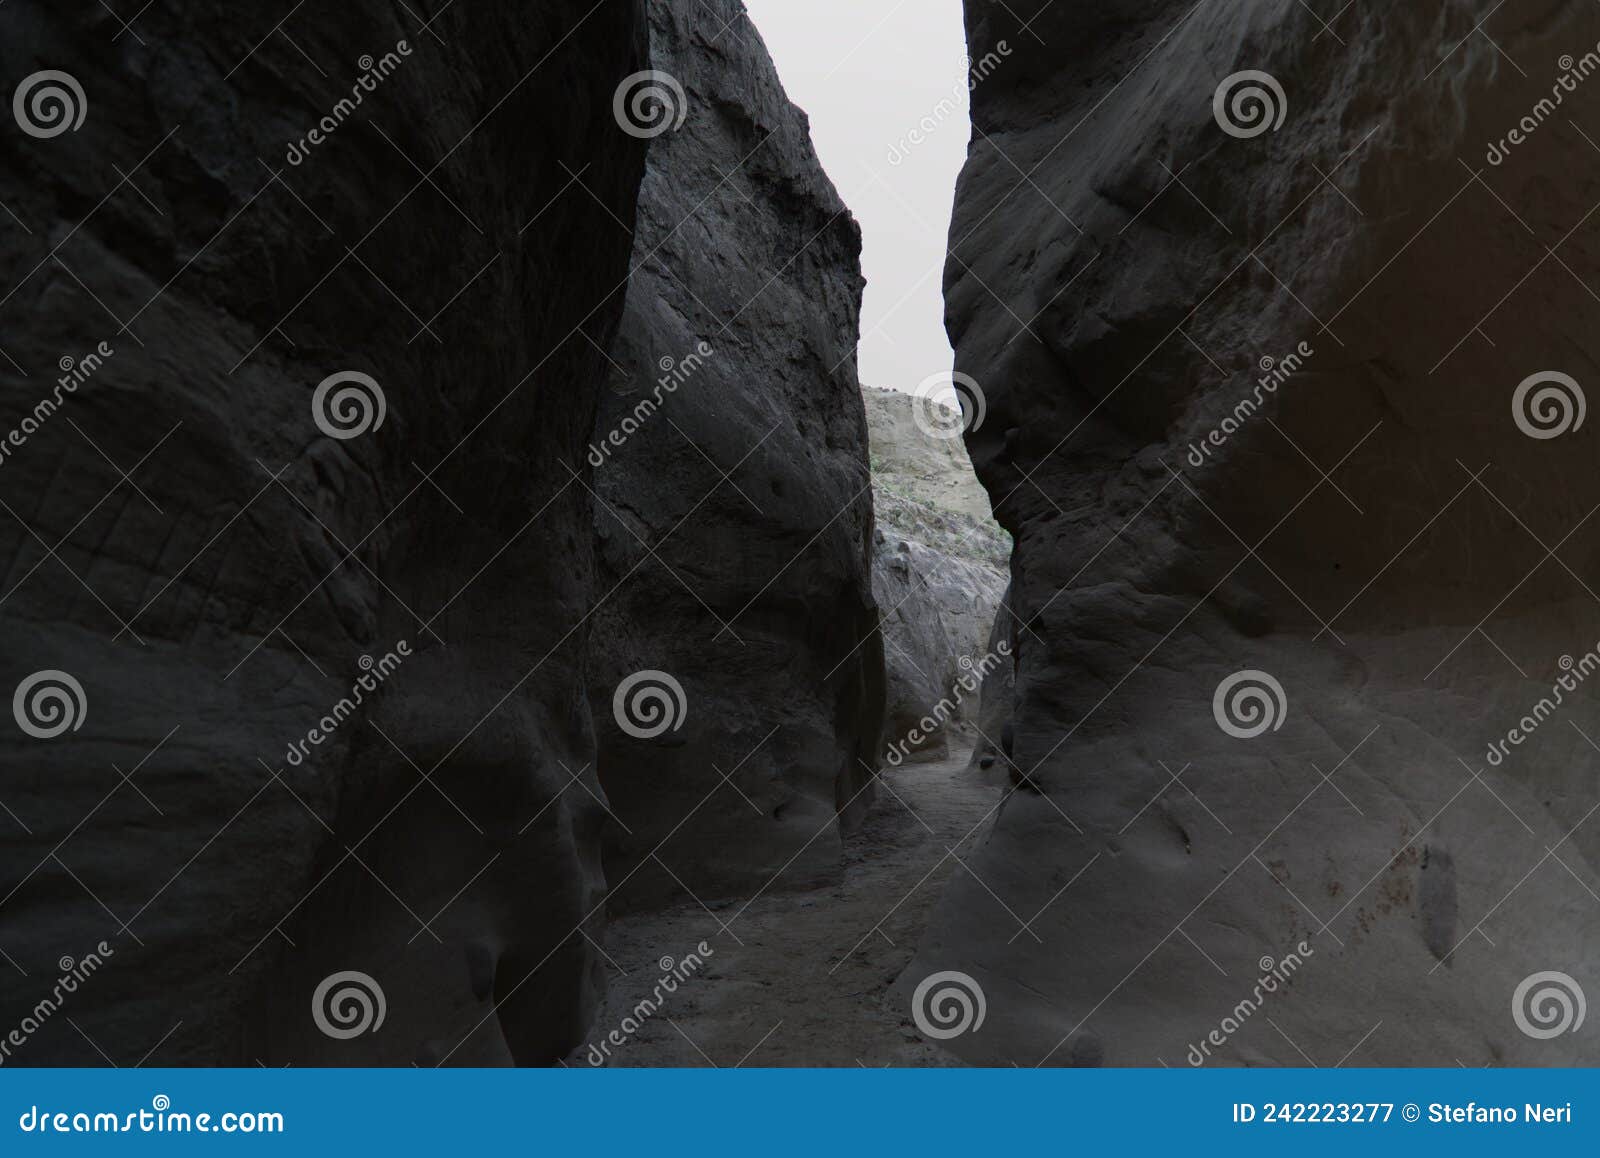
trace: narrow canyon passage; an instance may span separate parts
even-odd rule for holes
[[[817,0],[553,0],[517,5],[153,5],[112,29],[113,3],[0,0],[0,76],[12,98],[0,155],[0,696],[0,1063],[45,1066],[1207,1065],[1570,1065],[1600,1061],[1593,1034],[1530,1028],[1529,1010],[1582,1009],[1600,951],[1600,509],[1592,389],[1600,231],[1600,61],[1600,4],[1400,5],[1133,3]],[[956,978],[976,1015],[958,1033],[931,1032],[919,998]]]
[[[606,1064],[624,1066],[957,1065],[959,1060],[915,1029],[907,1000],[891,987],[907,965],[946,883],[988,832],[1001,794],[961,751],[949,759],[883,770],[878,797],[861,828],[847,838],[844,880],[836,887],[804,893],[766,891],[753,900],[683,904],[667,910],[637,914],[610,923],[604,946],[610,975],[609,994],[590,1039],[597,1044],[634,1014],[639,1001],[651,997],[667,956],[677,963],[703,940],[713,953],[619,1046],[613,1046]],[[578,1067],[595,1064],[587,1042],[567,1062]]]

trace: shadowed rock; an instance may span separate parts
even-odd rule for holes
[[[600,774],[613,811],[606,864],[615,912],[694,896],[725,897],[836,880],[841,872],[840,830],[867,805],[883,710],[883,661],[869,571],[872,508],[863,409],[854,365],[860,297],[859,230],[814,157],[804,114],[789,103],[759,36],[737,1],[651,5],[654,66],[683,85],[689,110],[681,128],[653,140],[641,198],[627,310],[614,355],[622,370],[605,393],[592,440],[602,592],[619,587],[596,614],[589,678],[605,703],[639,671],[665,673],[683,689],[676,728],[639,727],[627,706],[597,714]]]
[[[1519,1031],[1510,1007],[1520,980],[1553,969],[1590,985],[1596,956],[1594,698],[1575,679],[1554,714],[1529,712],[1600,635],[1600,612],[1586,568],[1599,547],[1593,419],[1579,427],[1551,401],[1514,413],[1519,383],[1551,370],[1594,388],[1590,229],[1597,159],[1578,128],[1600,111],[1594,80],[1563,88],[1563,104],[1491,165],[1484,158],[1600,39],[1595,7],[1547,2],[1499,10],[1476,37],[1473,16],[1449,6],[1352,6],[1327,30],[1306,7],[1140,2],[1048,5],[1025,32],[1003,3],[967,0],[971,56],[1006,53],[974,97],[976,135],[957,195],[946,309],[958,365],[987,391],[988,421],[967,440],[976,468],[1016,546],[1015,761],[1043,790],[1010,797],[971,868],[953,884],[904,985],[939,969],[966,969],[988,992],[988,1023],[950,1045],[972,1061],[1071,1064],[1088,1036],[1107,1065],[1175,1064],[1248,996],[1264,960],[1310,948],[1293,981],[1208,1053],[1221,1064],[1565,1064],[1596,1059],[1583,1034],[1537,1040]],[[1252,133],[1224,80],[1249,69],[1271,75],[1282,125]],[[1240,672],[1266,673],[1254,722],[1218,691]],[[1513,728],[1520,737],[1486,767],[1486,749]],[[1418,869],[1427,845],[1452,856]]]
[[[0,1023],[11,1027],[50,992],[61,957],[82,958],[104,939],[114,954],[11,1058],[19,1064],[333,1063],[548,1062],[573,1045],[601,982],[580,925],[596,926],[601,889],[593,741],[581,663],[594,588],[585,453],[620,301],[644,146],[612,120],[612,90],[643,63],[643,7],[627,0],[500,7],[448,5],[424,27],[404,7],[361,1],[280,17],[250,5],[154,5],[127,36],[101,5],[12,2],[0,51],[7,91],[39,68],[71,70],[88,96],[80,131],[44,138],[0,132],[0,258],[4,427],[20,426],[67,362],[100,363],[3,463],[0,680],[8,694],[33,672],[59,668],[81,683],[88,709],[78,730],[45,740],[1,727],[0,946],[8,960]],[[319,1029],[312,999],[325,977],[365,972],[385,994],[382,1026],[345,1040]],[[318,383],[345,370],[370,376],[369,412],[313,404]]]

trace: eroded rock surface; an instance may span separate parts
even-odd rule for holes
[[[971,764],[986,770],[998,766],[998,774],[1009,779],[1013,765],[1010,758],[1014,745],[1012,718],[1016,683],[1017,621],[1012,609],[1013,599],[1009,583],[996,611],[987,641],[986,654],[1004,656],[1004,662],[984,674],[980,690],[976,729],[978,738],[971,755]]]
[[[1537,718],[1534,707],[1597,640],[1595,426],[1552,405],[1530,438],[1512,413],[1519,383],[1545,371],[1594,387],[1594,152],[1600,86],[1557,80],[1600,41],[1595,7],[1547,0],[1475,14],[1450,5],[1355,5],[1324,26],[1308,7],[1141,2],[1048,5],[1025,32],[1004,3],[967,0],[971,56],[1010,51],[973,97],[977,135],[958,192],[946,295],[958,366],[986,390],[989,416],[967,443],[1000,520],[1016,538],[1016,761],[1040,786],[1008,798],[972,872],[956,879],[904,984],[944,968],[970,972],[987,991],[987,1022],[950,1044],[971,1061],[1064,1064],[1565,1064],[1596,1061],[1592,1035],[1529,1036],[1512,1013],[1518,984],[1542,970],[1600,989],[1595,857],[1600,848],[1594,694],[1586,684]],[[1286,106],[1276,131],[1224,132],[1212,100],[1225,78],[1249,69],[1271,74]],[[1213,709],[1218,688],[1242,671],[1266,672],[1272,724],[1250,739],[1250,721]],[[1290,982],[1239,1014],[1261,978],[1295,953],[1303,957]],[[1485,152],[1527,117],[1534,127],[1490,165]],[[1494,763],[1485,749],[1513,729],[1526,738]]]
[[[645,145],[613,121],[612,90],[645,60],[643,7],[628,0],[444,6],[428,19],[370,0],[296,12],[186,2],[146,8],[129,34],[102,5],[13,0],[1,14],[0,67],[8,94],[38,69],[72,72],[88,102],[78,131],[32,137],[8,118],[0,134],[0,386],[4,426],[29,436],[7,447],[0,533],[0,679],[8,695],[37,671],[64,671],[84,692],[77,729],[46,740],[1,727],[0,1025],[20,1025],[68,966],[106,944],[112,956],[13,1052],[8,1064],[410,1064],[552,1061],[574,1045],[600,995],[591,942],[602,894],[593,738],[581,664],[594,585],[585,456],[620,302]],[[385,994],[379,1030],[342,1040],[318,1029],[312,997],[325,977],[365,972]],[[385,414],[324,406],[337,439],[312,414],[318,383],[342,370],[371,376]],[[99,363],[38,419],[71,358],[80,372]]]
[[[989,497],[975,476],[964,444],[955,433],[960,427],[959,417],[950,411],[948,419],[937,413],[946,409],[937,398],[925,399],[906,392],[869,386],[862,388],[870,432],[872,469],[878,494],[907,501],[926,510],[925,520],[936,514],[959,514],[966,520],[945,520],[939,529],[971,539],[970,553],[1005,562],[1010,543],[993,523]],[[910,529],[922,530],[906,521],[914,515],[894,503],[889,517]],[[939,422],[929,417],[929,407],[935,408]]]
[[[601,590],[621,585],[597,613],[589,674],[598,702],[640,672],[665,673],[683,690],[677,728],[640,727],[640,719],[598,711],[599,768],[615,817],[607,832],[613,912],[694,896],[726,897],[837,880],[842,870],[841,829],[867,805],[883,710],[882,656],[869,567],[872,508],[864,415],[854,363],[862,280],[859,230],[816,160],[804,114],[789,103],[759,36],[736,0],[651,5],[653,64],[683,85],[689,111],[682,127],[653,140],[641,197],[626,315],[614,355],[623,371],[606,392],[593,437]]]
[[[960,420],[918,425],[916,408],[927,404],[904,392],[869,388],[865,392],[870,431],[877,524],[872,583],[883,618],[887,690],[886,752],[888,759],[942,759],[950,755],[952,735],[961,748],[984,744],[978,713],[982,672],[1011,666],[1006,656],[986,662],[988,636],[1001,598],[1009,541],[989,515],[988,502],[958,438],[940,437],[935,431],[960,429]]]

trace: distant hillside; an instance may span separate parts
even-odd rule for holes
[[[869,430],[871,465],[879,526],[955,556],[979,561],[1003,570],[1008,566],[1011,547],[1010,537],[992,519],[988,494],[977,480],[961,438],[939,439],[926,434],[914,421],[914,398],[903,392],[863,386]]]

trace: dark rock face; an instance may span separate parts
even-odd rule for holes
[[[968,876],[958,877],[906,981],[954,968],[978,978],[989,999],[984,1029],[949,1043],[970,1060],[1122,1065],[1167,1063],[1546,1064],[1596,1060],[1591,1036],[1521,1033],[1510,1007],[1524,977],[1559,970],[1591,986],[1597,950],[1592,697],[1569,686],[1553,716],[1533,710],[1563,676],[1575,686],[1600,631],[1589,567],[1600,548],[1593,421],[1527,406],[1518,385],[1541,373],[1569,402],[1595,383],[1591,150],[1578,128],[1600,113],[1600,81],[1559,86],[1560,71],[1600,42],[1600,12],[1554,1],[1500,9],[1476,36],[1473,15],[1449,5],[1353,5],[1327,31],[1305,6],[1199,5],[1173,0],[1048,6],[1025,32],[1003,3],[967,0],[971,56],[1002,58],[975,94],[975,142],[958,190],[946,304],[958,365],[986,390],[988,419],[967,443],[1001,521],[1016,538],[1017,675],[1014,756],[1040,788],[1010,796]],[[1282,125],[1256,134],[1219,86],[1246,69],[1268,73],[1282,92]],[[1296,953],[1302,963],[1253,1017],[1235,1014],[1262,972]],[[1251,673],[1271,725],[1237,712],[1238,673]],[[1560,86],[1560,112],[1532,112]]]
[[[6,955],[0,1022],[11,1027],[51,992],[60,958],[113,954],[11,1058],[17,1064],[182,1063],[410,1064],[552,1060],[574,1044],[598,995],[590,942],[602,896],[593,737],[581,669],[595,588],[586,453],[621,298],[645,145],[613,121],[612,90],[644,61],[643,9],[631,0],[447,7],[425,29],[401,7],[359,1],[287,18],[249,6],[179,3],[148,8],[127,35],[98,4],[10,3],[0,60],[8,91],[42,68],[73,72],[88,100],[82,127],[53,137],[0,131],[3,425],[30,435],[7,446],[0,534],[0,677],[8,693],[38,671],[64,671],[83,688],[80,726],[50,740],[0,727],[0,947]],[[310,1007],[322,980],[345,970],[369,974],[385,994],[379,1031],[344,1040],[319,1031]],[[369,375],[383,399],[383,420],[355,438],[331,438],[313,418],[314,388],[344,370]],[[82,379],[41,422],[34,416],[70,357]]]
[[[623,372],[605,394],[592,437],[602,603],[595,619],[589,678],[595,693],[600,775],[613,810],[606,861],[614,911],[656,904],[669,898],[747,895],[770,885],[815,885],[840,873],[839,828],[866,805],[883,711],[882,651],[869,571],[872,507],[863,409],[855,366],[861,278],[859,231],[813,154],[805,118],[785,97],[765,48],[737,1],[651,5],[653,65],[680,83],[687,98],[684,124],[653,139],[641,199],[626,314],[614,355]],[[644,718],[651,686],[661,687],[673,727]],[[631,688],[618,712],[607,710],[618,687]]]

